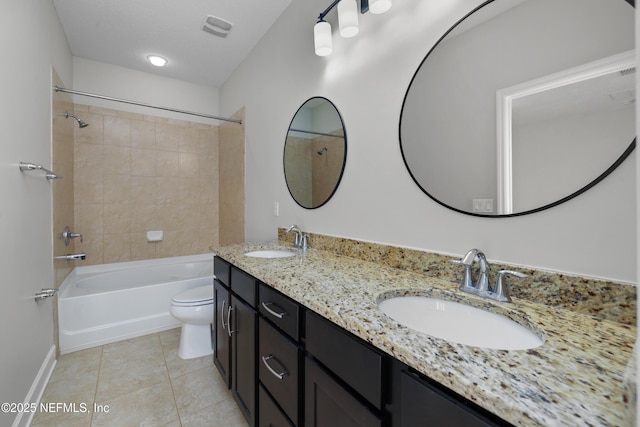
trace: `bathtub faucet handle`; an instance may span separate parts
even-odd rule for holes
[[[81,233],[77,233],[71,232],[69,227],[67,225],[62,233],[62,237],[64,240],[65,246],[69,245],[71,239],[77,238],[79,237],[80,238],[80,242],[83,243],[83,238]]]

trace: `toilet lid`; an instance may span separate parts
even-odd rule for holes
[[[180,293],[174,296],[172,300],[173,302],[183,304],[204,303],[213,302],[213,285],[206,285],[187,290]]]

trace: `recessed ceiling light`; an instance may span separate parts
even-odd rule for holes
[[[165,66],[168,62],[168,60],[160,56],[156,55],[148,55],[147,58],[150,63],[155,66],[160,67],[161,67]]]

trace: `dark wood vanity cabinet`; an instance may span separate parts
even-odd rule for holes
[[[246,419],[250,427],[256,426],[257,400],[256,364],[257,344],[257,313],[255,309],[257,280],[244,272],[230,265],[230,272],[227,284],[221,281],[215,269],[216,281],[214,287],[214,293],[216,310],[214,312],[216,330],[214,348],[214,362],[223,378],[232,391],[233,396]],[[220,266],[222,271],[226,271],[224,266],[229,264],[217,257],[218,263],[214,265],[214,269]]]
[[[504,421],[414,370],[368,343],[217,257],[214,262],[216,278],[214,286],[215,306],[214,362],[233,394],[250,426],[279,427],[378,427],[451,426],[462,427],[511,426]]]

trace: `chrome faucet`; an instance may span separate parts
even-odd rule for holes
[[[294,224],[289,227],[286,231],[288,233],[292,231],[295,233],[294,247],[299,248],[305,251],[308,249],[308,242],[309,234],[306,234],[301,231],[300,227]]]
[[[504,280],[505,275],[511,275],[522,278],[527,277],[525,274],[511,270],[499,270],[497,273],[496,284],[493,288],[490,283],[490,269],[489,264],[484,253],[477,249],[470,249],[461,260],[456,259],[450,260],[450,262],[463,266],[465,269],[462,281],[459,289],[464,292],[471,293],[483,297],[499,301],[510,302],[511,300],[506,282]],[[476,282],[473,281],[472,272],[472,268],[477,258],[479,270]]]
[[[299,226],[294,224],[293,224],[285,231],[288,233],[293,231],[295,234],[294,246],[297,247],[301,247],[302,237],[302,232]]]

